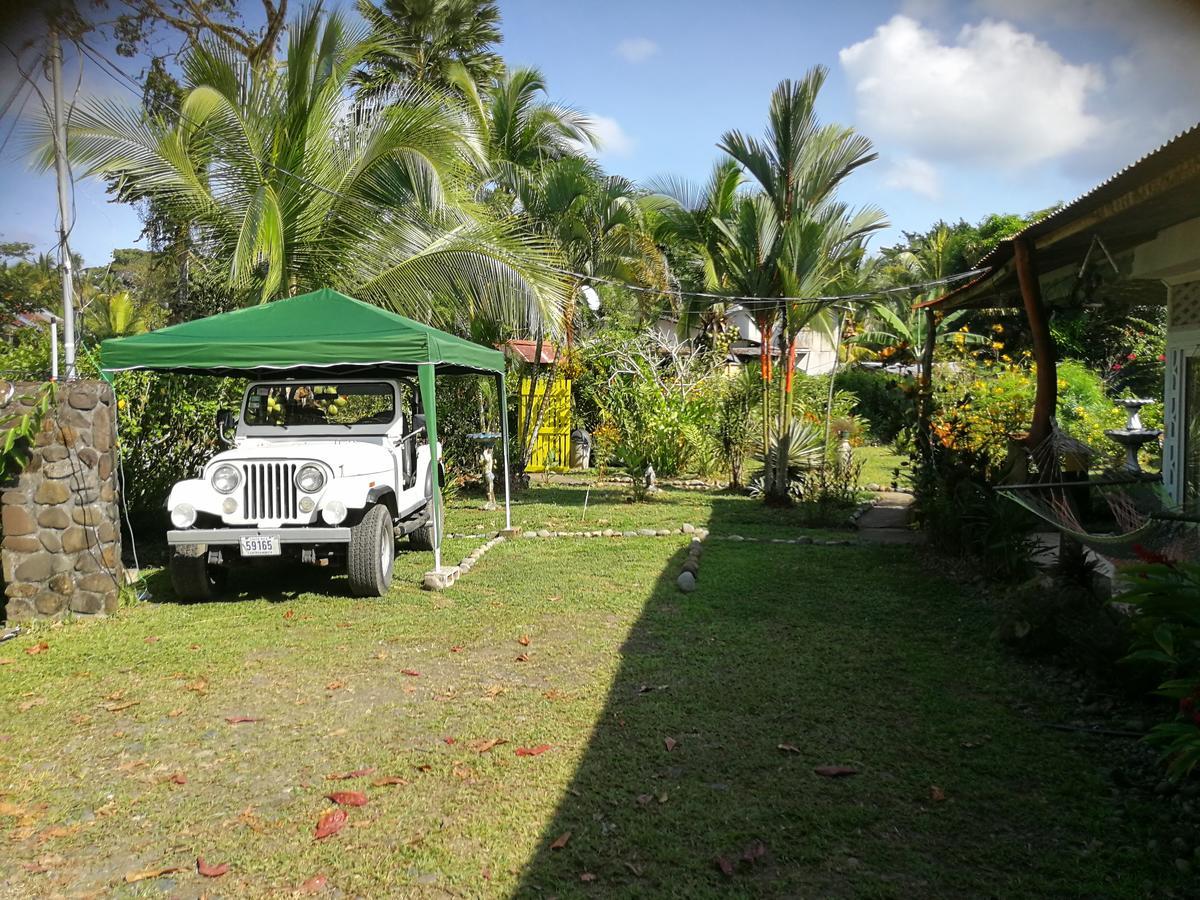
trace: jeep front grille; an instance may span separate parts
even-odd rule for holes
[[[298,516],[298,497],[294,479],[298,465],[291,463],[268,462],[264,463],[246,463],[242,465],[243,475],[243,509],[247,521],[292,519]]]

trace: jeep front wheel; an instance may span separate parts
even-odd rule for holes
[[[186,603],[216,600],[225,587],[227,572],[221,567],[209,565],[207,559],[207,548],[200,546],[200,552],[189,546],[179,546],[172,555],[169,564],[169,570],[172,586],[177,599]]]
[[[382,596],[389,587],[394,563],[395,543],[390,511],[381,504],[372,505],[359,523],[351,528],[347,565],[349,585],[352,593],[357,596]]]

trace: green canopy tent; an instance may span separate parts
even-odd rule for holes
[[[512,527],[504,354],[326,288],[310,293],[171,326],[141,335],[104,341],[101,346],[101,369],[106,372],[142,370],[252,378],[276,375],[302,376],[315,374],[348,376],[366,372],[417,376],[432,458],[436,570],[441,570],[440,496],[435,378],[439,374],[481,374],[496,377],[501,409],[506,529]]]

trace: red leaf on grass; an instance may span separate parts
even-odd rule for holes
[[[716,865],[725,877],[732,877],[734,873],[734,867],[732,862],[727,858],[723,856],[718,856],[715,861]]]
[[[459,645],[455,645],[450,648],[450,653],[457,653],[461,652],[464,648]]]
[[[212,878],[217,878],[226,874],[229,870],[229,864],[225,863],[214,865],[205,862],[204,858],[198,857],[196,864],[198,873],[203,877]]]
[[[341,780],[347,780],[364,776],[372,773],[376,770],[372,767],[367,767],[356,770],[342,773],[332,773],[325,776],[326,780],[334,781]]]
[[[25,651],[27,655],[37,655],[49,650],[49,646],[47,642],[43,641],[26,648]]]
[[[259,722],[260,718],[241,715],[232,716],[226,717],[225,721],[230,725],[234,725]]]
[[[671,752],[677,745],[678,747],[678,742],[674,739],[670,737],[666,737],[664,740],[664,744],[666,751]]]
[[[568,843],[571,837],[572,833],[567,831],[558,836],[550,845],[550,849],[555,850],[563,849]]]
[[[852,767],[840,765],[826,765],[817,767],[813,770],[815,774],[831,778],[850,776],[859,774],[858,770]]]
[[[516,755],[522,757],[537,756],[551,749],[551,745],[547,744],[543,744],[532,747],[520,747],[516,749]]]
[[[419,677],[421,673],[415,669],[407,668],[402,670],[402,674],[412,677]]]
[[[318,874],[303,882],[298,889],[298,893],[308,895],[319,893],[323,891],[327,887],[328,880],[326,876]]]
[[[364,805],[369,801],[364,793],[357,791],[338,791],[326,795],[326,798],[332,802],[341,806],[346,806],[359,807]]]
[[[314,833],[314,840],[320,840],[335,834],[343,828],[349,819],[346,812],[338,807],[322,814],[318,820]]]
[[[449,745],[453,745],[457,743],[457,739],[451,736],[447,736],[442,739],[445,744]]]
[[[177,785],[186,785],[188,780],[185,773],[181,771],[178,771],[169,777],[168,781]]]

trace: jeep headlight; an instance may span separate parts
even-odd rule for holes
[[[211,483],[214,489],[222,494],[231,494],[240,483],[241,477],[237,468],[228,464],[222,464],[215,468],[211,476]]]
[[[190,527],[196,521],[196,511],[192,505],[183,501],[173,507],[170,514],[171,520],[175,527],[179,529],[185,529]]]
[[[324,487],[326,480],[325,474],[319,467],[310,464],[302,466],[298,471],[295,480],[297,487],[305,493],[316,493]]]

